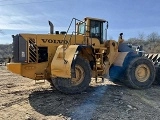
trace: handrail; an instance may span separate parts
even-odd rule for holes
[[[77,34],[76,29],[76,22],[78,21],[84,23],[85,23],[85,22],[75,18],[72,18],[72,19],[67,30],[67,31],[64,36],[63,41],[66,41],[65,40],[71,26],[73,22],[74,19],[75,21],[75,32],[73,31],[72,33],[69,41],[71,41],[71,37],[73,36],[73,33],[75,33],[75,45],[76,43],[76,32]],[[68,61],[65,60],[65,53],[64,53],[66,49],[68,46],[65,48],[65,43],[63,42],[63,58],[65,65]]]
[[[64,36],[63,40],[65,40],[70,28],[72,24],[73,20],[75,20],[75,32],[74,32],[76,36],[76,21],[82,22],[85,23],[85,22],[75,18],[72,18],[72,19],[67,30],[67,31]],[[64,46],[64,41],[63,44]],[[72,33],[73,33],[73,32],[72,31]],[[75,41],[75,43],[76,43],[76,42]]]

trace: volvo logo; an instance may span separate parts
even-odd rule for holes
[[[63,44],[68,44],[70,42],[67,40],[61,40],[49,39],[41,39],[43,43],[50,43],[61,44],[65,43]]]

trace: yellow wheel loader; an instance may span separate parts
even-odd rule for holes
[[[56,89],[64,93],[68,94],[72,94],[79,93],[87,89],[91,80],[91,78],[95,78],[96,82],[100,77],[103,83],[104,80],[104,76],[109,73],[111,80],[120,80],[126,85],[132,88],[141,89],[150,87],[153,82],[155,78],[155,68],[151,60],[145,57],[140,56],[126,44],[122,42],[124,41],[122,37],[123,33],[120,34],[118,41],[112,40],[103,40],[104,33],[104,29],[107,29],[108,23],[106,20],[88,17],[85,17],[83,21],[73,18],[66,32],[62,31],[63,32],[56,31],[54,32],[53,28],[53,24],[49,21],[50,29],[50,34],[21,34],[13,35],[13,57],[11,63],[7,64],[8,70],[25,77],[37,80],[45,79],[54,85]],[[75,31],[70,34],[68,32],[72,24],[74,24]]]

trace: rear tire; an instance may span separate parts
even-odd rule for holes
[[[130,63],[126,71],[126,79],[124,81],[125,84],[129,87],[136,89],[144,89],[149,88],[154,81],[155,79],[155,68],[153,64],[148,58],[142,57],[138,57],[134,59],[130,62]]]
[[[85,90],[86,90],[89,85],[89,84],[91,80],[91,69],[89,64],[86,60],[79,56],[77,56],[75,63],[75,68],[76,78],[62,78],[58,77],[56,78],[52,78],[52,82],[57,90],[66,94],[73,94],[80,93]]]

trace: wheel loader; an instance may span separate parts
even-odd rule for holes
[[[100,82],[99,79],[103,82],[107,73],[112,81],[119,80],[129,87],[136,89],[142,89],[149,88],[155,79],[155,68],[152,61],[146,57],[139,56],[136,52],[125,43],[123,41],[123,33],[120,34],[118,41],[114,40],[104,40],[103,38],[105,35],[104,28],[107,32],[108,21],[102,19],[87,17],[83,20],[79,20],[75,18],[72,19],[67,31],[63,31],[61,32],[52,30],[54,29],[53,23],[49,21],[50,29],[50,34],[25,34],[21,33],[16,35],[12,35],[13,39],[13,55],[12,62],[7,64],[7,68],[12,72],[31,79],[36,80],[47,80],[58,90],[66,94],[71,94],[80,93],[87,89],[91,81],[91,78],[95,78],[96,82]],[[72,33],[68,34],[68,32],[73,24],[75,29]]]

